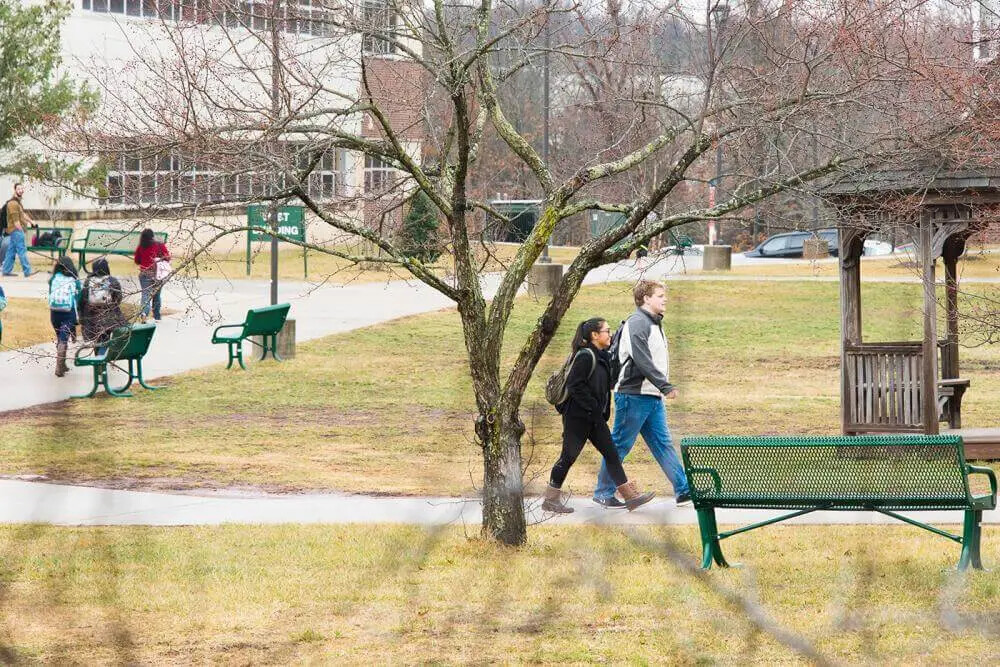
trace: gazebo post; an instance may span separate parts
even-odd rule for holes
[[[937,405],[937,336],[935,278],[935,262],[933,240],[933,224],[931,212],[925,208],[919,212],[919,234],[922,263],[923,306],[923,326],[921,395],[923,419],[923,433],[929,435],[937,435],[939,431]]]
[[[959,368],[958,341],[957,276],[957,261],[964,248],[964,244],[957,237],[951,237],[944,245],[942,256],[945,273],[946,299],[946,317],[947,325],[946,346],[942,350],[941,361],[942,365],[941,372],[941,379],[952,379],[960,377]]]
[[[850,225],[841,225],[839,236],[838,261],[840,272],[841,350],[841,388],[842,432],[848,434],[848,425],[853,423],[852,409],[853,401],[851,393],[854,389],[850,379],[850,363],[847,353],[848,347],[861,345],[860,258],[863,251],[863,236],[860,230]]]

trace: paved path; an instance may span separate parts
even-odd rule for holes
[[[0,480],[0,523],[38,522],[65,525],[211,525],[227,523],[351,523],[480,524],[481,518],[479,499],[374,497],[340,494],[311,494],[255,497],[123,491],[16,480]],[[223,349],[207,343],[218,321],[240,321],[248,308],[268,302],[267,281],[200,280],[191,291],[175,284],[165,291],[166,306],[185,309],[182,314],[165,319],[159,327],[145,367],[147,377],[154,378],[223,362]],[[299,342],[396,318],[452,306],[448,300],[420,282],[394,282],[339,286],[289,282],[282,283],[278,298],[292,302]],[[49,343],[25,350],[0,352],[0,378],[4,387],[16,376],[18,391],[0,391],[0,412],[64,399],[89,388],[89,373],[77,371],[58,381],[51,374],[53,346]],[[583,497],[570,500],[577,512],[563,517],[543,516],[534,502],[529,519],[562,524],[696,524],[693,509],[675,507],[672,498],[659,499],[634,513],[604,510]],[[587,284],[633,280],[640,276],[718,280],[719,276],[683,275],[700,269],[700,257],[656,261],[626,262],[591,272]],[[890,518],[872,513],[818,512],[796,519],[795,523],[894,523]],[[14,279],[3,282],[8,296],[44,298],[46,281],[41,275],[32,279]],[[721,512],[720,523],[747,523],[775,516],[775,512]],[[942,523],[960,523],[959,512],[921,512],[923,520]],[[495,292],[497,276],[485,276],[484,290],[488,296]],[[999,512],[986,512],[983,521],[1000,524]],[[753,276],[730,276],[736,280],[760,280]],[[745,263],[743,256],[736,256],[733,264]]]
[[[59,525],[150,525],[154,526],[299,523],[306,524],[399,523],[426,525],[479,525],[481,521],[480,499],[417,497],[378,497],[342,494],[310,494],[254,496],[198,495],[126,491],[0,479],[0,523],[49,523]],[[677,508],[672,498],[658,498],[634,512],[604,509],[586,498],[577,497],[568,501],[576,510],[573,514],[557,516],[539,511],[540,499],[531,499],[529,521],[556,524],[627,525],[688,525],[698,523],[692,507]],[[810,513],[789,522],[799,524],[893,524],[899,522],[883,515],[871,512],[827,512]],[[749,510],[722,510],[717,513],[719,524],[746,524],[777,516],[782,512]],[[962,512],[931,512],[904,513],[925,522],[941,524],[961,524]],[[983,516],[984,523],[1000,524],[1000,511],[986,511]]]
[[[164,307],[182,311],[161,321],[144,364],[144,376],[152,379],[225,362],[225,347],[210,344],[211,333],[220,322],[241,322],[248,309],[267,304],[269,300],[269,281],[204,279],[168,285],[164,292]],[[453,302],[417,280],[333,285],[288,281],[279,283],[279,300],[292,303],[290,314],[296,321],[297,341],[303,342],[328,335],[348,331],[405,316],[451,307]],[[5,385],[13,378],[17,379],[17,392],[0,391],[0,412],[63,400],[90,390],[92,375],[88,369],[76,369],[60,380],[53,376],[55,346],[51,342],[25,349],[0,351],[0,384]],[[655,262],[627,262],[593,271],[586,281],[591,284],[612,281],[633,280],[641,274],[661,276],[700,269],[700,257],[681,262],[672,259]],[[8,277],[2,283],[8,297],[46,298],[47,276],[40,274],[29,279]],[[482,277],[483,289],[488,298],[495,294],[500,278],[493,274]],[[138,288],[134,278],[122,278],[126,294],[137,294]]]

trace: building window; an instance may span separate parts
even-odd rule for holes
[[[222,203],[234,203],[251,200],[268,194],[273,178],[270,173],[227,173],[209,160],[191,158],[175,152],[158,155],[138,152],[116,156],[109,168],[106,181],[107,195],[102,203],[123,206]],[[331,201],[344,193],[345,151],[330,150],[321,155],[304,182],[310,197],[318,201]],[[311,163],[310,155],[302,146],[291,145],[297,169],[307,169]],[[281,178],[282,188],[287,182]]]
[[[387,190],[395,184],[397,170],[388,162],[376,156],[365,155],[364,182],[364,190],[366,193],[375,192],[382,192]]]
[[[364,54],[373,55],[388,55],[396,52],[395,43],[392,41],[397,17],[394,8],[390,6],[389,0],[363,0],[362,9],[362,49]]]
[[[974,56],[977,60],[984,61],[992,60],[998,54],[998,27],[1000,27],[1000,17],[998,17],[998,8],[1000,4],[995,0],[980,0],[972,5],[974,25],[973,33],[974,51]]]
[[[332,200],[342,193],[344,189],[344,152],[331,149],[324,152],[312,166],[312,171],[306,176],[305,188],[310,198],[319,201]],[[308,169],[316,157],[316,153],[303,147],[296,147],[295,163],[298,170]]]
[[[257,31],[270,31],[274,4],[269,0],[81,0],[81,9],[88,11],[184,22],[215,23],[233,28],[243,27]],[[284,0],[279,9],[279,18],[282,22],[282,30],[289,33],[328,37],[333,35],[333,24],[331,12],[326,9],[331,0]]]

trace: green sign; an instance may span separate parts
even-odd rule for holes
[[[304,206],[283,206],[277,210],[277,234],[286,239],[305,242]],[[249,205],[247,211],[248,225],[251,229],[249,236],[249,241],[271,241],[269,215],[270,207],[266,205]]]

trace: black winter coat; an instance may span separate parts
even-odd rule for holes
[[[110,276],[111,303],[103,306],[92,305],[88,304],[89,294],[89,287],[93,277],[89,277],[85,282],[82,290],[79,309],[84,339],[102,345],[107,343],[115,329],[127,325],[128,323],[121,309],[123,294],[122,286],[116,278]]]
[[[611,381],[610,358],[607,352],[588,345],[586,349],[580,349],[566,382],[568,397],[563,412],[566,417],[594,422],[600,419],[606,422],[610,416],[611,394]],[[596,355],[597,365],[590,373],[593,365],[588,349]]]

